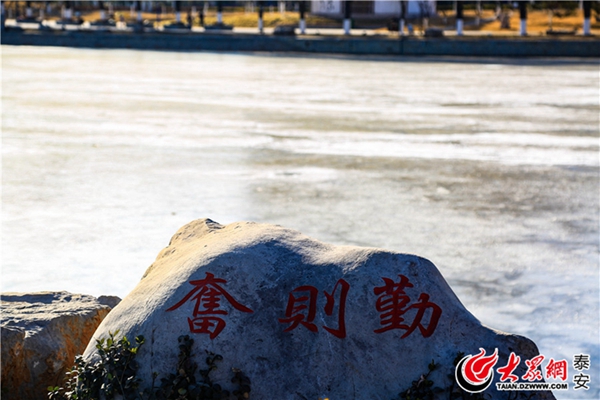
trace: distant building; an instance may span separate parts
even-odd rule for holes
[[[380,0],[372,0],[370,1],[352,1],[352,16],[363,18],[380,18],[397,17],[400,13],[400,1]],[[343,18],[344,12],[345,1],[337,0],[311,0],[311,13],[336,18]],[[417,0],[407,1],[407,17],[432,16],[436,11],[436,2],[429,0],[419,1]]]

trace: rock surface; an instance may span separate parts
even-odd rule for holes
[[[47,386],[61,386],[65,377],[65,372],[72,367],[75,357],[83,352],[94,332],[102,320],[110,312],[110,307],[101,304],[92,296],[62,292],[39,292],[37,293],[3,293],[0,297],[1,301],[2,321],[0,325],[1,337],[1,373],[2,399],[10,400],[47,399]]]
[[[120,303],[121,299],[117,296],[102,295],[97,298],[98,303],[105,305],[111,308],[112,309],[113,308]]]
[[[137,356],[142,387],[151,387],[154,371],[160,378],[176,371],[179,335],[190,335],[195,341],[193,357],[202,369],[206,350],[222,355],[223,359],[212,378],[231,391],[231,368],[240,368],[251,380],[251,399],[393,399],[428,370],[428,364],[433,360],[442,366],[429,376],[436,386],[447,389],[453,385],[454,361],[458,353],[478,355],[480,347],[491,353],[497,348],[499,355],[498,366],[506,364],[511,350],[526,360],[538,354],[535,344],[527,338],[502,333],[483,326],[460,302],[434,265],[423,258],[378,249],[328,245],[279,226],[242,222],[224,226],[207,219],[194,221],[180,229],[146,272],[139,284],[105,319],[93,337],[100,338],[118,330],[129,338],[144,334],[146,341]],[[492,384],[486,398],[507,399],[512,392],[497,392]],[[549,392],[533,392],[533,399],[553,398]],[[85,357],[95,357],[93,340],[86,350]],[[522,362],[514,372],[520,376],[527,372]]]

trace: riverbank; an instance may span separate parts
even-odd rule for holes
[[[516,57],[600,57],[600,41],[593,37],[572,37],[567,39],[553,38],[517,38],[457,37],[437,38],[407,37],[399,38],[320,36],[283,36],[229,33],[173,33],[159,32],[147,33],[125,32],[121,33],[109,32],[13,30],[8,29],[1,35],[1,44],[6,45],[52,46],[86,48],[100,48],[189,51],[249,51],[346,54],[353,55],[430,56]]]

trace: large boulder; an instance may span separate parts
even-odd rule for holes
[[[35,293],[4,293],[0,296],[1,302],[2,320],[0,325],[1,337],[1,375],[2,399],[12,400],[47,399],[48,386],[61,386],[65,377],[65,372],[72,367],[75,357],[83,352],[101,321],[109,312],[111,308],[98,302],[93,296],[60,292],[39,292]]]
[[[146,272],[138,285],[105,319],[94,335],[96,340],[117,331],[131,339],[139,334],[147,338],[137,355],[142,388],[149,388],[171,373],[178,373],[178,337],[188,335],[195,340],[192,357],[202,369],[207,351],[222,355],[223,360],[212,373],[214,382],[231,391],[236,388],[231,382],[232,368],[241,369],[251,382],[251,399],[393,399],[427,372],[432,360],[441,366],[427,377],[447,392],[454,385],[454,362],[459,352],[476,355],[481,347],[492,353],[498,348],[498,366],[506,364],[512,351],[526,360],[539,354],[535,344],[526,338],[502,333],[483,326],[460,302],[434,265],[424,258],[379,249],[328,245],[281,226],[243,222],[224,226],[207,219],[194,221],[180,229]],[[493,385],[487,391],[493,399],[507,399],[512,392],[496,392]],[[528,392],[529,399],[553,398],[549,392]],[[89,360],[97,357],[93,340],[84,353]],[[527,371],[522,362],[514,371],[521,377]]]

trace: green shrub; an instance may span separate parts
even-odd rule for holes
[[[205,361],[207,368],[198,370],[198,365],[193,359],[192,348],[194,340],[187,335],[178,337],[179,354],[178,361],[173,371],[160,379],[160,385],[156,386],[154,381],[151,388],[140,389],[141,380],[136,376],[139,365],[135,359],[139,349],[144,344],[144,336],[135,337],[136,346],[134,348],[126,337],[115,340],[118,331],[104,339],[96,340],[96,347],[99,359],[91,361],[85,361],[81,355],[76,358],[74,367],[68,372],[64,387],[49,387],[49,400],[94,400],[101,399],[110,400],[114,399],[133,400],[143,399],[156,400],[177,400],[248,399],[251,391],[250,379],[238,369],[233,369],[232,383],[236,384],[238,388],[231,393],[212,381],[209,373],[217,368],[217,362],[222,361],[223,356],[206,351]],[[154,380],[159,376],[154,373]]]
[[[137,346],[133,347],[125,335],[119,340],[114,340],[118,332],[110,333],[107,339],[103,338],[96,341],[96,349],[101,359],[94,361],[85,361],[81,355],[76,358],[74,367],[68,372],[65,387],[49,387],[49,400],[89,400],[102,398],[113,399],[118,394],[125,400],[140,399],[138,389],[141,380],[135,375],[139,366],[135,358],[140,347],[144,342],[144,336],[139,336],[135,338]]]

